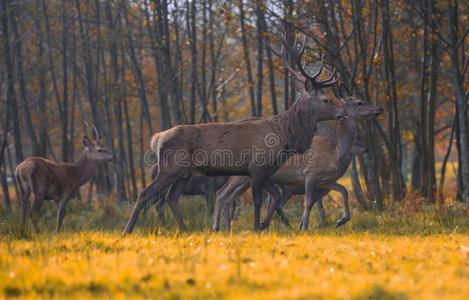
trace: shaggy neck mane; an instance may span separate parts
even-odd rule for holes
[[[271,121],[275,126],[279,136],[285,141],[285,150],[289,151],[293,151],[299,154],[303,153],[310,147],[312,138],[316,130],[317,117],[316,112],[309,107],[308,101],[316,101],[301,97],[286,111],[270,118]]]

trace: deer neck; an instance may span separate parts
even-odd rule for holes
[[[348,166],[350,162],[351,156],[352,158],[351,150],[355,141],[357,128],[357,122],[353,118],[349,118],[345,120],[338,121],[337,132],[338,144],[337,142],[338,150],[338,171],[341,173],[345,172],[345,171]]]
[[[305,152],[310,147],[312,139],[316,131],[316,125],[318,121],[318,116],[316,111],[311,108],[309,103],[307,103],[308,99],[300,98],[286,111],[272,118],[275,124],[276,122],[280,134],[286,143],[285,150],[301,154]]]
[[[83,185],[90,180],[92,176],[94,176],[96,170],[96,166],[97,166],[96,162],[88,158],[87,154],[83,153],[79,160],[78,160],[73,164],[74,170],[74,174],[77,184],[78,182],[78,187]]]

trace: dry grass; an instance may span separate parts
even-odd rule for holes
[[[241,233],[230,236],[206,233],[163,236],[139,234],[124,238],[117,234],[93,232],[60,234],[49,237],[43,236],[27,241],[5,241],[0,244],[0,290],[4,296],[45,297],[122,298],[132,296],[145,298],[186,299],[228,298],[235,299],[255,298],[259,299],[312,298],[402,299],[409,298],[440,298],[462,299],[469,294],[469,280],[468,256],[469,236],[461,234],[404,237],[368,234],[364,233],[337,235],[290,235]]]
[[[37,236],[27,230],[20,230],[15,217],[0,213],[0,297],[41,298],[107,298],[206,299],[210,298],[247,299],[282,299],[286,298],[307,299],[321,298],[334,299],[404,299],[409,298],[462,299],[469,294],[469,214],[463,206],[432,207],[423,205],[406,204],[385,213],[364,212],[354,209],[352,220],[342,228],[318,228],[315,213],[311,231],[307,234],[300,234],[284,228],[278,221],[273,222],[271,232],[256,235],[250,231],[252,217],[248,206],[241,208],[233,234],[215,234],[207,231],[209,220],[205,213],[203,201],[199,200],[182,202],[184,216],[192,215],[189,224],[192,232],[180,234],[175,228],[173,219],[168,215],[164,224],[156,220],[155,213],[151,210],[139,221],[137,233],[124,238],[120,232],[129,213],[129,206],[120,211],[111,206],[101,209],[87,207],[74,201],[64,222],[65,232],[58,234],[53,233],[54,208],[51,204],[44,207],[43,233]],[[293,201],[286,210],[292,221],[297,221],[301,207]],[[326,209],[329,213],[328,222],[332,225],[342,211],[329,203]]]

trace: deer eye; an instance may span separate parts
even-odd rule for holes
[[[360,101],[356,104],[359,106],[360,106],[364,103]]]
[[[328,99],[322,99],[322,102],[326,104],[330,102],[329,101]]]
[[[99,152],[105,152],[101,149],[96,150]]]

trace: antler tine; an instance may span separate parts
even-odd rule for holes
[[[317,80],[316,82],[320,84],[322,83],[326,83],[334,79],[337,69],[335,68],[334,68],[332,73],[331,74],[327,79],[323,80]],[[327,70],[327,67],[326,68]]]
[[[84,121],[84,124],[86,128],[86,131],[88,131],[89,134],[90,127],[87,121]],[[87,135],[86,133],[84,134]]]
[[[100,138],[99,133],[95,125],[93,123],[92,126],[95,136],[95,141],[98,141]]]
[[[321,73],[324,67],[324,56],[325,55],[321,54],[321,60],[319,69],[314,73],[310,75],[311,78],[316,81],[316,79]]]
[[[267,41],[267,45],[271,50],[274,54],[281,58],[282,62],[284,66],[288,71],[291,74],[298,80],[304,83],[306,79],[305,76],[294,69],[293,68],[288,61],[286,55],[285,48],[291,53],[290,47],[287,42],[285,38],[285,32],[282,36],[282,44],[280,54],[278,51],[274,50],[270,43],[270,42]]]
[[[334,69],[331,76],[328,79],[321,81],[315,83],[316,86],[321,88],[330,87],[334,85],[339,81],[340,77],[341,74],[336,72],[337,71],[337,70],[335,67]],[[336,78],[335,75],[335,74],[337,73],[338,74]],[[335,79],[334,78],[335,76]]]
[[[302,57],[304,53],[304,42],[299,52],[296,48],[296,43],[297,39],[295,39],[295,44],[291,47],[286,40],[286,36],[285,33],[282,37],[282,41],[285,46],[295,62],[300,72],[305,78],[305,79],[310,77],[304,69],[302,65]],[[306,39],[305,37],[304,40]]]

